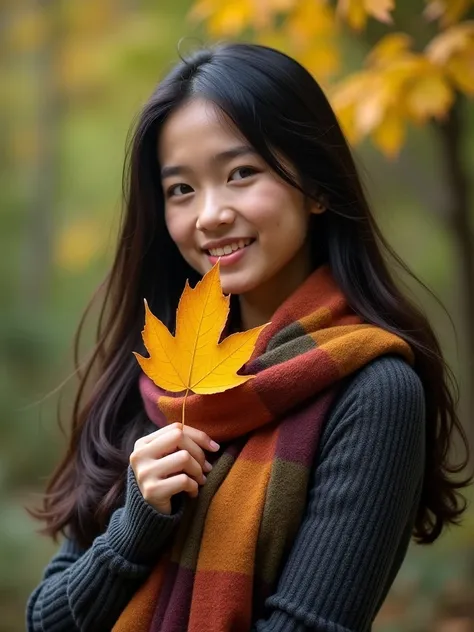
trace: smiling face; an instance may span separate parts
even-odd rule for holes
[[[302,194],[280,178],[231,125],[225,125],[212,104],[201,99],[195,99],[182,106],[169,117],[163,126],[158,142],[158,152],[165,203],[165,221],[170,234],[184,258],[194,269],[204,275],[221,256],[221,284],[224,292],[244,296],[256,303],[281,303],[310,273],[310,257],[306,239],[310,211],[317,212],[316,204],[310,207]]]

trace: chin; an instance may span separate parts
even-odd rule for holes
[[[221,278],[221,284],[222,290],[224,294],[243,295],[248,293],[255,289],[256,284],[248,282],[228,279],[228,280]]]

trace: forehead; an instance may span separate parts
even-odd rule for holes
[[[194,155],[207,152],[216,152],[243,140],[243,137],[228,118],[213,104],[203,99],[195,99],[181,106],[168,117],[161,129],[158,139],[158,156],[161,164],[171,161],[187,161]]]

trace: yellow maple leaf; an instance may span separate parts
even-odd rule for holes
[[[205,21],[208,32],[213,36],[235,36],[246,28],[250,27],[258,30],[270,27],[276,16],[282,13],[287,12],[296,4],[297,0],[261,0],[257,2],[251,0],[199,0],[192,7],[188,15],[192,21]]]
[[[472,61],[474,58],[474,48],[470,56],[466,55],[462,56],[460,55],[450,60],[449,64],[447,66],[448,75],[455,86],[469,96],[474,96],[474,65]]]
[[[449,28],[435,37],[426,48],[426,56],[431,62],[444,70],[447,77],[451,80],[455,87],[469,95],[474,95],[474,21],[466,21]]]
[[[304,48],[297,57],[298,61],[304,66],[315,76],[317,76],[320,84],[323,88],[327,85],[328,78],[334,75],[339,70],[340,64],[340,57],[337,49],[332,41],[327,41],[327,44],[323,46],[311,45]]]
[[[454,99],[454,93],[445,76],[439,69],[432,65],[431,66],[427,60],[425,72],[420,72],[417,78],[407,91],[405,97],[407,109],[413,120],[419,123],[424,123],[428,119],[432,117],[441,119],[446,115],[453,103]]]
[[[405,133],[405,125],[403,120],[394,107],[392,110],[388,112],[379,126],[374,131],[372,137],[375,144],[386,155],[391,158],[396,158],[404,141]]]
[[[387,24],[391,24],[393,20],[391,14],[391,13],[395,7],[395,0],[365,0],[364,2],[367,13],[379,21]]]
[[[381,40],[368,55],[365,61],[366,69],[344,79],[333,90],[333,104],[350,142],[359,142],[370,134],[378,148],[389,158],[396,158],[406,135],[406,125],[410,122],[421,124],[432,118],[441,119],[446,116],[455,98],[453,83],[469,95],[469,84],[474,93],[474,81],[470,81],[474,74],[471,64],[473,47],[472,26],[467,22],[451,28],[433,40],[425,53],[415,53],[410,48],[411,40],[402,33],[391,34]]]
[[[333,32],[336,26],[333,13],[332,8],[328,6],[324,0],[299,0],[294,9],[288,16],[286,25],[286,29],[289,34],[296,39],[314,40],[314,37],[329,34]]]
[[[225,3],[214,13],[208,18],[207,27],[211,35],[218,37],[222,35],[229,36],[235,36],[251,24],[254,16],[254,11],[250,0],[243,0],[239,3]]]
[[[408,53],[413,42],[412,38],[408,34],[398,32],[389,34],[381,38],[377,44],[375,45],[367,56],[366,63],[369,67],[382,68],[386,67],[390,64],[398,59],[403,55]]]
[[[172,392],[186,392],[183,404],[183,425],[184,423],[184,404],[189,391],[199,394],[210,394],[222,392],[242,384],[255,376],[251,375],[240,376],[236,373],[250,357],[254,349],[258,336],[268,323],[244,332],[235,333],[219,342],[228,317],[230,302],[230,295],[225,296],[222,292],[219,276],[219,262],[192,289],[187,282],[178,306],[176,321],[176,336],[172,335],[163,323],[153,315],[145,301],[146,316],[144,329],[142,333],[143,340],[150,357],[146,358],[135,352],[134,354],[144,372],[157,386]]]
[[[442,65],[447,63],[456,54],[462,53],[466,50],[472,51],[472,47],[474,43],[474,21],[464,21],[466,22],[453,26],[436,36],[429,44],[426,49],[427,56],[435,63]]]
[[[363,136],[359,127],[356,112],[356,106],[370,87],[372,82],[370,73],[366,71],[350,75],[337,84],[332,89],[331,101],[344,132],[350,142],[359,143]]]
[[[368,15],[381,22],[388,24],[392,22],[391,12],[394,8],[395,4],[395,0],[338,0],[337,9],[338,14],[343,17],[352,28],[356,30],[360,30],[364,28],[366,24]]]

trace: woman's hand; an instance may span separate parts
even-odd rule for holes
[[[167,515],[171,514],[171,497],[181,492],[186,492],[192,497],[197,497],[199,489],[199,485],[203,485],[206,480],[205,473],[212,471],[212,465],[207,462],[204,450],[215,452],[219,450],[219,445],[215,443],[203,432],[186,425],[182,431],[181,423],[175,423],[158,430],[137,440],[130,456],[130,464],[134,472],[137,483],[144,499],[158,511]]]

